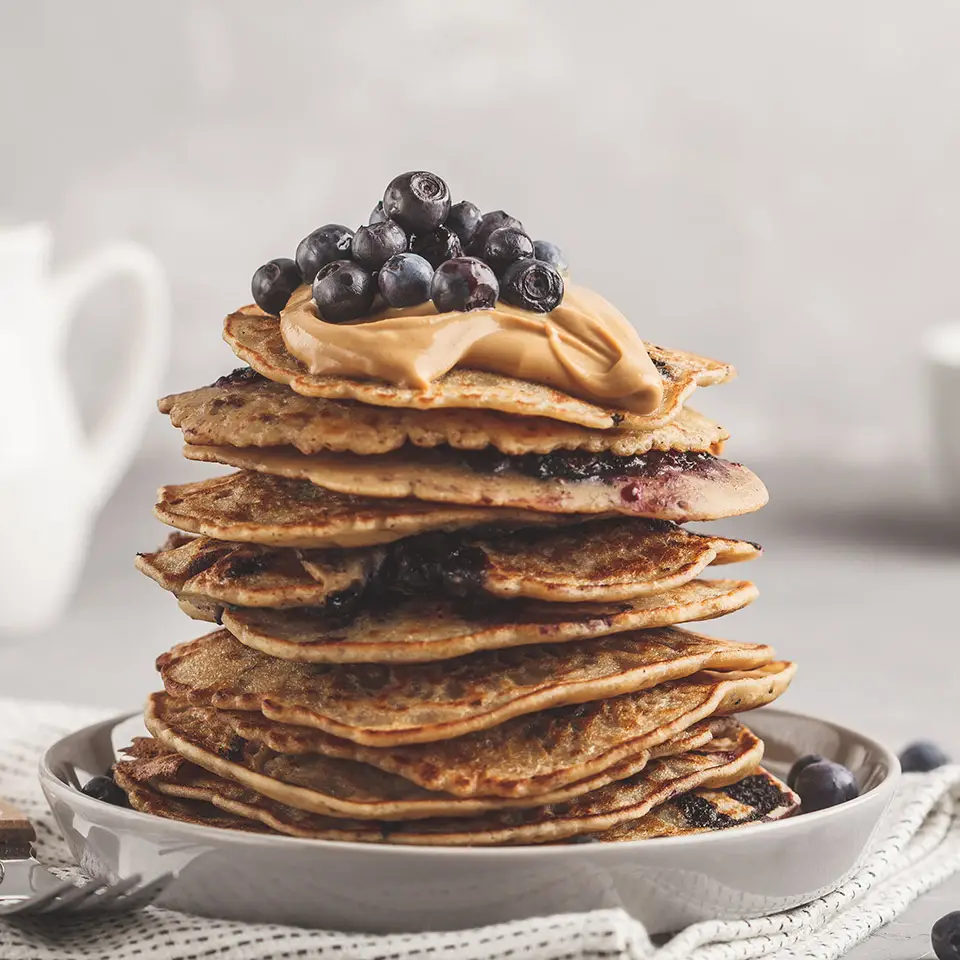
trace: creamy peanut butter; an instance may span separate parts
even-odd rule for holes
[[[538,314],[499,301],[492,310],[438,313],[431,301],[409,308],[389,308],[360,321],[341,324],[326,323],[320,317],[308,285],[296,290],[280,318],[281,335],[289,352],[315,374],[380,379],[403,387],[427,390],[433,381],[455,367],[486,371],[544,384],[581,398],[646,415],[656,410],[662,399],[662,381],[636,331],[613,305],[591,289],[567,283],[563,302],[548,314]]]

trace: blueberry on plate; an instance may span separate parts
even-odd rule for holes
[[[548,313],[559,305],[563,298],[564,284],[560,274],[550,265],[534,259],[522,259],[511,264],[503,274],[500,295],[503,300],[515,306],[535,312]]]
[[[348,260],[338,260],[326,265],[319,271],[313,284],[313,296],[323,320],[333,323],[340,323],[359,318],[368,313],[372,306],[377,286],[372,274],[355,262]]]
[[[400,253],[390,258],[381,268],[378,275],[378,283],[380,292],[387,305],[394,307],[408,307],[429,301],[434,269],[427,259],[414,253]]]
[[[477,256],[482,256],[488,238],[494,230],[504,227],[512,227],[526,233],[525,229],[520,221],[512,217],[502,210],[496,210],[483,215],[471,241],[470,252]]]
[[[461,201],[452,205],[445,221],[445,226],[457,234],[464,250],[468,248],[480,224],[481,218],[481,211],[476,205],[468,201]]]
[[[403,228],[395,221],[389,219],[371,225],[360,227],[353,236],[351,250],[352,258],[362,266],[370,270],[378,270],[390,257],[407,250],[408,240]]]
[[[318,271],[328,263],[349,257],[353,231],[344,225],[331,223],[320,227],[312,232],[299,243],[296,253],[296,261],[304,282],[312,283]]]
[[[405,229],[412,232],[429,232],[442,224],[450,211],[451,199],[447,184],[439,177],[432,173],[424,171],[410,171],[393,179],[386,189],[383,199],[384,210],[388,217],[396,221]]]
[[[566,258],[562,250],[555,244],[549,241],[539,240],[534,241],[534,257],[539,260],[548,263],[562,275],[566,274],[569,270],[569,266]]]
[[[940,918],[934,925],[931,932],[931,944],[938,960],[960,960],[960,911],[953,911]]]
[[[803,769],[813,763],[821,762],[826,759],[822,755],[816,754],[808,754],[799,758],[791,767],[787,777],[787,784],[790,789],[794,789],[797,777]]]
[[[90,797],[115,806],[129,806],[127,794],[119,787],[111,776],[101,775],[92,778],[83,786],[81,792]]]
[[[371,225],[389,219],[385,213],[382,200],[376,204],[371,213],[367,222]]]
[[[446,261],[435,271],[431,286],[431,298],[439,312],[462,311],[494,308],[499,294],[499,286],[496,276],[490,267],[482,261],[473,257],[460,257]]]
[[[807,813],[831,807],[856,798],[859,794],[859,788],[851,771],[841,764],[827,760],[821,760],[807,765],[798,774],[793,788],[800,797],[802,812]]]
[[[461,242],[457,234],[445,226],[441,226],[427,233],[417,233],[412,236],[410,242],[410,250],[424,258],[436,269],[444,261],[463,256],[463,251]]]
[[[899,756],[902,772],[928,772],[950,763],[950,759],[940,746],[931,741],[918,741],[907,745]]]
[[[296,263],[288,258],[276,258],[256,269],[251,282],[251,290],[254,301],[265,313],[279,315],[286,305],[291,295],[303,281]]]
[[[518,260],[525,259],[532,259],[534,255],[534,244],[526,234],[514,227],[507,226],[498,228],[491,233],[486,242],[483,254],[483,258],[500,277],[508,266]]]

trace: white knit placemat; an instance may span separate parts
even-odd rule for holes
[[[838,890],[806,906],[774,916],[747,921],[701,923],[690,927],[659,948],[652,944],[643,927],[621,910],[603,910],[513,922],[474,930],[413,935],[357,935],[280,926],[209,920],[157,909],[106,922],[75,922],[57,927],[0,920],[0,956],[5,960],[299,960],[487,960],[510,957],[514,960],[746,960],[756,957],[832,960],[900,914],[913,900],[960,869],[960,766],[954,765],[928,774],[907,776],[874,848],[856,875]],[[61,705],[0,700],[0,794],[23,808],[38,828],[40,859],[67,877],[81,876],[55,826],[37,782],[36,767],[41,750],[64,733],[106,716],[104,712]]]

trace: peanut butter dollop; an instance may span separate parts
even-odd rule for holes
[[[389,308],[360,321],[341,324],[326,323],[320,317],[308,285],[296,290],[280,318],[280,332],[287,348],[312,374],[379,379],[407,388],[428,390],[432,381],[455,367],[485,371],[548,385],[576,397],[642,414],[654,412],[662,400],[662,381],[635,329],[613,305],[591,289],[567,283],[563,302],[548,314],[538,314],[498,301],[494,309],[439,313],[430,301],[410,308]]]

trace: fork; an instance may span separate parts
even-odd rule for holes
[[[172,877],[168,872],[145,884],[139,874],[114,883],[94,878],[81,886],[69,881],[61,881],[40,864],[34,855],[35,831],[28,819],[11,804],[0,801],[0,916],[87,917],[125,913],[141,909],[154,901],[169,884]]]

